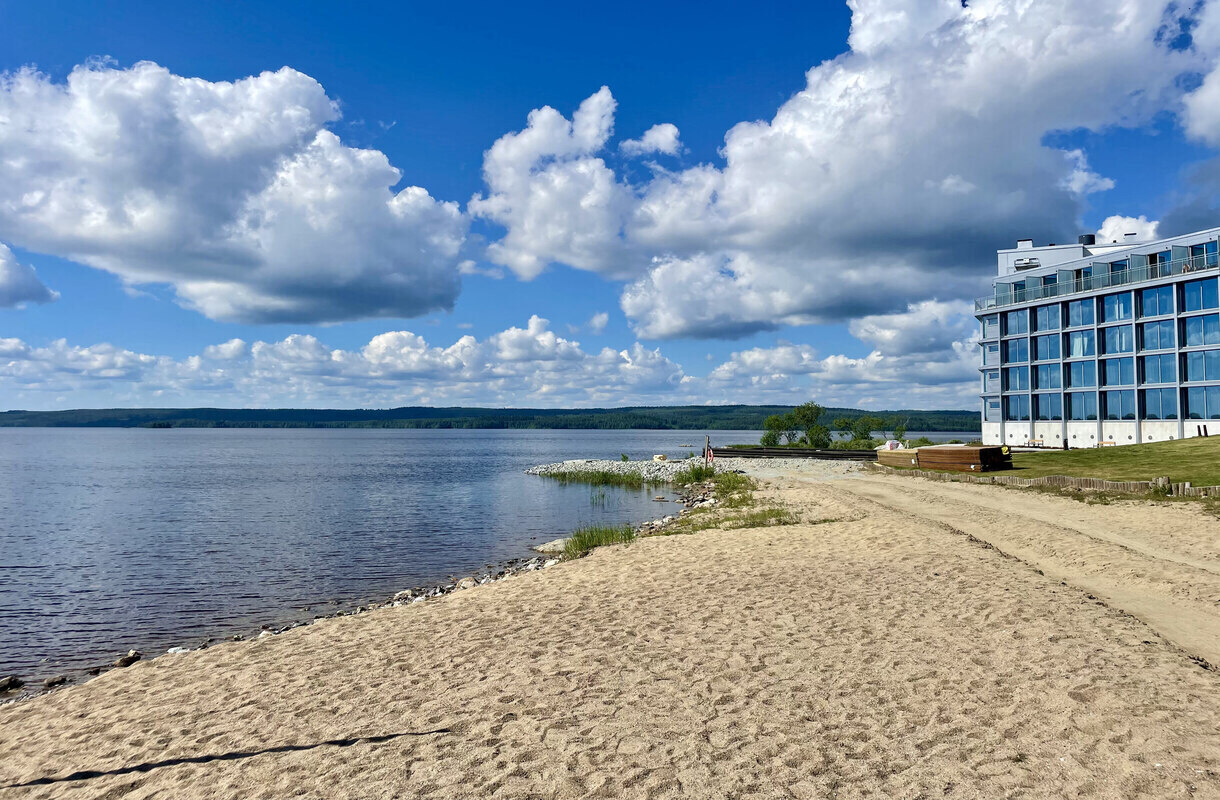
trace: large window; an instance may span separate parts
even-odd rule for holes
[[[990,315],[982,317],[982,337],[985,339],[994,339],[1000,336],[999,315]]]
[[[1011,335],[1024,334],[1028,332],[1028,311],[1022,308],[1021,310],[1006,312],[1005,317],[1005,335]]]
[[[1005,419],[1011,421],[1026,421],[1030,419],[1030,399],[1028,395],[1012,395],[1004,398],[1005,412]]]
[[[1035,329],[1037,331],[1052,331],[1060,329],[1061,319],[1061,314],[1059,304],[1044,306],[1038,307],[1033,310]]]
[[[1001,407],[1000,398],[996,397],[987,397],[984,403],[984,417],[986,422],[996,422],[1000,421],[1000,409]]]
[[[1140,315],[1145,317],[1173,314],[1173,287],[1169,285],[1145,289],[1140,292]]]
[[[1140,333],[1140,347],[1144,350],[1171,349],[1175,347],[1174,336],[1174,325],[1172,320],[1161,320],[1161,321],[1141,323],[1139,327]]]
[[[1177,388],[1163,388],[1142,390],[1140,393],[1143,406],[1143,418],[1149,420],[1168,420],[1177,419]]]
[[[1005,370],[1005,391],[1029,391],[1029,367],[1012,367]]]
[[[1191,387],[1186,390],[1186,407],[1185,416],[1190,419],[1220,419],[1220,386],[1211,386],[1207,387]]]
[[[1185,369],[1185,380],[1191,382],[1214,381],[1220,381],[1220,350],[1212,350],[1186,353],[1183,357]]]
[[[1040,420],[1062,420],[1062,397],[1058,394],[1040,394],[1034,396],[1034,405],[1035,419]]]
[[[1071,327],[1094,324],[1095,318],[1094,308],[1095,304],[1093,299],[1086,299],[1069,302],[1068,307],[1068,325]]]
[[[1067,372],[1068,386],[1073,388],[1094,387],[1096,384],[1096,362],[1090,361],[1085,362],[1071,362],[1065,365]]]
[[[1184,345],[1188,347],[1220,344],[1220,315],[1204,315],[1202,316],[1188,318],[1182,321]]]
[[[1068,407],[1068,419],[1073,420],[1097,420],[1097,399],[1095,394],[1091,392],[1084,393],[1070,393],[1065,396]]]
[[[1035,389],[1043,390],[1048,389],[1057,389],[1061,388],[1061,370],[1058,364],[1051,365],[1040,365],[1035,368]]]
[[[1000,382],[1000,372],[997,370],[989,370],[984,372],[983,389],[984,393],[997,393],[1001,391]]]
[[[1093,330],[1079,331],[1067,333],[1068,339],[1067,357],[1072,358],[1093,356],[1095,353],[1095,339]]]
[[[1028,339],[1017,339],[1015,340],[1009,340],[1004,342],[1005,350],[1005,363],[1028,362]]]
[[[1000,348],[998,343],[985,344],[983,351],[983,366],[997,366],[1000,362]]]
[[[1132,358],[1102,359],[1100,369],[1103,386],[1134,385],[1134,364]]]
[[[1135,401],[1135,392],[1130,390],[1122,390],[1120,391],[1108,391],[1102,392],[1102,404],[1103,418],[1109,420],[1134,420],[1136,416]]]
[[[1103,350],[1104,354],[1127,353],[1134,351],[1134,335],[1132,326],[1123,325],[1103,329]]]
[[[1114,322],[1132,319],[1132,295],[1128,291],[1118,294],[1102,297],[1102,314],[1103,322]]]
[[[1039,336],[1033,338],[1034,348],[1035,360],[1041,361],[1050,360],[1060,360],[1060,334],[1049,334],[1051,335]]]
[[[1141,357],[1142,382],[1150,384],[1157,383],[1176,383],[1175,355],[1171,354],[1162,354]]]
[[[1217,293],[1217,278],[1192,281],[1183,284],[1183,310],[1187,312],[1218,308],[1220,304]]]

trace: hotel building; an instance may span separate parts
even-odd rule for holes
[[[979,299],[975,305],[981,331],[982,441],[992,444],[1039,443],[1048,447],[1091,447],[1182,438],[1220,431],[1220,307],[1217,248],[1220,227],[1181,236],[1142,242],[1132,233],[1118,241],[1098,243],[1093,235],[1081,235],[1077,244],[1035,247],[1031,240],[1020,240],[1015,248],[998,251],[998,271],[992,296]]]

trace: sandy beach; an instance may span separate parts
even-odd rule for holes
[[[595,551],[586,558],[409,606],[328,620],[272,637],[157,658],[0,710],[0,797],[211,798],[625,797],[629,798],[1220,797],[1220,677],[1205,662],[1220,663],[1220,521],[1184,503],[1100,505],[994,487],[935,483],[826,465],[747,464],[768,482],[762,495],[800,514],[799,525],[654,537]]]

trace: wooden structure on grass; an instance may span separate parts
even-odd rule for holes
[[[1011,455],[1005,446],[930,446],[912,449],[894,450],[883,450],[878,452],[878,463],[892,467],[961,472],[981,472],[1012,469]]]

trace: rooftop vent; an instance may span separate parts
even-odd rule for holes
[[[1078,237],[1078,242],[1080,245],[1091,246],[1096,244],[1096,238],[1095,234],[1083,234]]]
[[[1128,232],[1124,234],[1124,243],[1131,243],[1135,242],[1138,238],[1139,234],[1136,232]]]
[[[1033,239],[1021,239],[1017,241],[1017,249],[1033,249]]]

